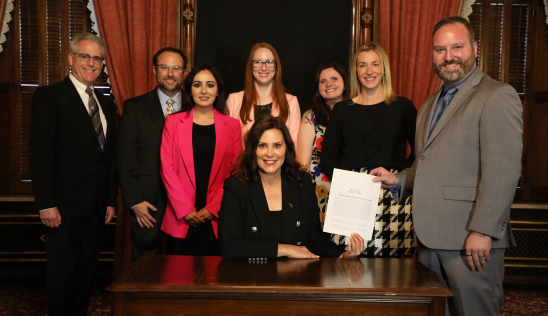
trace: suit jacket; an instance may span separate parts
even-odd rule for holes
[[[124,108],[119,130],[117,150],[117,169],[125,208],[130,208],[143,201],[147,201],[156,207],[158,212],[164,213],[167,201],[167,194],[160,173],[161,166],[160,151],[163,130],[165,123],[165,118],[158,94],[158,87],[148,93],[125,101]],[[184,100],[183,94],[180,99]],[[181,90],[181,94],[186,93]]]
[[[174,114],[167,117],[162,139],[161,150],[161,160],[162,164],[161,173],[168,195],[168,202],[161,230],[174,237],[185,239],[189,226],[184,217],[195,210],[196,187],[192,139],[193,121],[193,109],[189,114],[185,112]],[[218,218],[217,219],[223,194],[223,183],[228,176],[235,160],[242,148],[240,125],[238,121],[215,110],[214,114],[216,139],[213,163],[210,175],[205,208],[213,215],[212,226],[217,237]]]
[[[275,235],[270,222],[269,209],[263,187],[261,182],[248,181],[244,183],[232,175],[225,182],[225,191],[219,216],[219,241],[221,252],[226,259],[268,258],[277,259],[278,243],[272,240]],[[306,175],[300,182],[292,182],[286,176],[282,174],[282,244],[305,246],[313,253],[322,257],[339,257],[344,251],[332,242],[322,231],[319,219],[319,209],[314,187],[310,175]]]
[[[38,88],[34,93],[32,111],[32,120],[30,140],[30,160],[36,208],[40,210],[57,207],[62,216],[86,216],[98,211],[105,215],[107,206],[115,206],[117,193],[114,166],[114,159],[116,127],[115,128],[116,113],[115,104],[95,91],[95,95],[105,116],[107,126],[103,151],[101,149],[90,116],[75,87],[68,76],[62,82]]]
[[[522,142],[522,104],[516,92],[511,86],[495,81],[477,69],[467,80],[455,95],[430,135],[428,133],[434,110],[441,90],[426,101],[418,112],[415,147],[416,159],[413,167],[395,175],[400,179],[402,199],[413,191],[413,221],[417,236],[424,245],[430,248],[453,250],[465,248],[467,238],[471,231],[476,231],[493,237],[492,248],[503,248],[515,244],[509,223],[510,209],[521,172]]]
[[[296,148],[297,144],[297,138],[301,116],[299,104],[296,96],[286,94],[287,100],[289,104],[289,115],[286,124]],[[240,111],[244,95],[244,90],[239,92],[230,94],[226,102],[230,116],[240,121]],[[254,122],[254,110],[252,107],[250,114],[250,121],[245,124],[241,123],[242,127],[242,140],[251,128]],[[279,115],[278,109],[274,107],[271,114],[276,117]]]

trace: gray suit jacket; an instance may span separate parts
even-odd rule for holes
[[[493,237],[492,248],[502,248],[515,245],[509,222],[510,209],[521,172],[522,142],[522,104],[516,92],[511,86],[495,81],[477,69],[456,94],[429,137],[428,133],[433,114],[441,89],[424,103],[418,112],[415,147],[416,160],[412,167],[397,175],[401,185],[401,199],[413,193],[413,220],[417,236],[424,245],[430,248],[453,250],[464,249],[467,238],[471,231],[476,231]]]

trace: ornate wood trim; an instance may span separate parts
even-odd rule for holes
[[[373,37],[374,21],[375,13],[373,5],[374,0],[353,0],[353,24],[352,31],[353,35],[352,42],[351,57],[356,50],[362,45],[367,42],[371,41]]]
[[[188,69],[192,69],[194,62],[195,41],[196,17],[196,4],[197,0],[179,0],[178,3],[178,13],[179,11],[178,20],[177,40],[180,48],[189,59],[187,67]]]

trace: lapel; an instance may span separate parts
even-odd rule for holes
[[[420,109],[417,119],[416,127],[418,127],[416,131],[416,143],[415,147],[419,149],[415,151],[418,153],[422,152],[425,148],[426,141],[428,140],[428,134],[434,111],[435,111],[436,103],[441,93],[442,89],[440,88],[436,94],[429,99],[429,102],[425,103]]]
[[[299,182],[293,182],[288,179],[282,174],[282,243],[287,244],[292,244],[295,242],[293,240],[295,235],[296,225],[297,219],[299,218],[298,214],[300,210],[299,205],[299,194],[301,190],[299,190]]]
[[[262,183],[259,177],[259,181],[257,182],[250,180],[250,196],[253,206],[253,208],[259,224],[261,239],[266,240],[272,240],[272,234],[273,236],[272,228],[270,224],[269,209]]]
[[[196,187],[195,180],[195,172],[194,168],[192,136],[193,122],[193,109],[187,114],[183,112],[179,116],[181,123],[177,131],[177,138],[179,145],[182,160],[185,166],[193,186]]]
[[[149,111],[151,116],[160,130],[163,131],[165,123],[165,118],[158,94],[158,86],[147,95],[148,101],[146,105]]]
[[[70,99],[71,103],[74,107],[83,123],[87,128],[92,136],[98,144],[98,140],[89,114],[76,88],[68,76],[66,76],[63,82],[65,86],[67,93],[69,99]]]
[[[228,117],[222,114],[216,110],[214,110],[214,120],[216,137],[215,146],[215,150],[208,187],[209,188],[211,187],[218,173],[223,160],[227,144],[228,138],[228,132],[230,132],[226,129],[226,125],[228,122]]]
[[[444,127],[448,122],[459,107],[467,100],[470,95],[474,91],[481,80],[483,73],[480,69],[476,69],[473,75],[469,78],[466,81],[458,92],[456,93],[440,119],[437,123],[430,136],[427,140],[424,148],[428,147]],[[437,100],[435,97],[435,102],[433,99],[433,108],[435,107],[435,103]],[[430,123],[432,114],[430,114]],[[430,110],[433,112],[433,109]],[[425,124],[429,126],[429,124]]]

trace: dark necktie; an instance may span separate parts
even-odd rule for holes
[[[105,142],[105,136],[103,131],[103,127],[101,122],[98,105],[93,95],[93,90],[88,87],[85,92],[89,95],[88,108],[89,106],[89,114],[91,119],[99,142],[102,150]]]
[[[458,88],[454,87],[447,90],[443,98],[442,104],[441,105],[441,109],[436,109],[432,120],[430,129],[429,134],[430,135],[444,112],[451,101],[453,97],[458,90]]]

